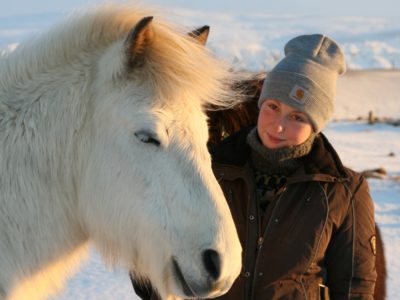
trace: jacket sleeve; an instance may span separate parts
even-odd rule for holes
[[[327,284],[330,290],[330,295],[331,299],[353,299],[372,300],[374,292],[376,277],[377,277],[375,265],[376,246],[374,212],[374,205],[369,192],[368,182],[362,177],[357,187],[352,191],[347,191],[350,198],[348,210],[341,226],[334,232],[326,254],[327,278]]]

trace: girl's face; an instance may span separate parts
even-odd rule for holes
[[[258,134],[264,146],[271,149],[274,149],[283,147],[299,145],[306,141],[312,134],[313,130],[311,122],[308,116],[304,113],[296,110],[280,101],[272,99],[266,99],[260,107],[260,112],[258,118],[258,122],[257,126]]]

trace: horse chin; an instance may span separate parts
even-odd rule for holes
[[[181,287],[185,297],[188,297],[193,298],[196,296],[196,292],[193,289],[189,284],[185,278],[179,265],[176,259],[174,257],[172,260],[172,266],[174,277]]]
[[[219,296],[223,294],[228,290],[229,284],[223,284],[220,282],[215,282],[209,278],[202,284],[198,282],[194,282],[193,280],[189,280],[187,276],[185,276],[178,262],[175,258],[172,258],[172,273],[175,280],[175,284],[180,287],[177,289],[180,290],[179,296],[183,297],[185,299],[211,298]]]

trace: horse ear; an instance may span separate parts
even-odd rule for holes
[[[193,32],[191,32],[187,34],[197,40],[200,44],[205,45],[207,41],[210,29],[211,28],[207,25],[206,25],[191,31]]]
[[[128,60],[128,64],[130,68],[134,68],[143,65],[146,54],[149,46],[152,42],[154,35],[152,24],[153,17],[151,15],[140,20],[133,28],[127,37],[124,43]]]

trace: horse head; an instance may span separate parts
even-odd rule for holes
[[[162,298],[176,297],[189,298],[217,297],[228,290],[239,273],[241,266],[241,247],[229,209],[211,168],[211,159],[207,149],[208,131],[205,109],[211,98],[217,102],[227,96],[227,79],[230,75],[229,69],[211,56],[203,46],[205,30],[188,35],[176,33],[164,24],[160,25],[151,17],[144,17],[135,24],[130,31],[102,51],[94,69],[96,74],[89,88],[91,110],[80,135],[81,139],[77,147],[79,170],[77,175],[79,211],[85,231],[107,260],[128,266],[139,279],[150,280]],[[195,42],[191,37],[198,37],[199,42]]]

